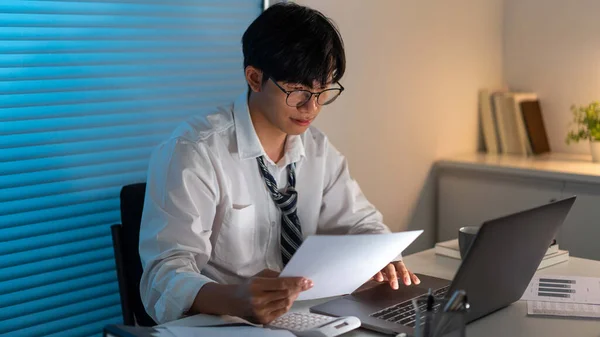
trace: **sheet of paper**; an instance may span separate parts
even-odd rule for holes
[[[534,276],[527,288],[521,299],[522,300],[569,303],[600,304],[600,278],[569,276],[545,275]]]
[[[258,327],[262,327],[262,325],[252,323],[244,319],[237,317],[225,315],[221,316],[210,315],[200,314],[199,314],[159,325],[162,327],[173,326],[200,327],[223,326],[230,325],[228,326],[237,325],[245,325]]]
[[[281,277],[294,277],[298,276],[305,277],[313,281],[314,287],[301,293],[297,300],[307,300],[347,294],[351,293],[368,280],[395,258],[415,240],[423,231],[414,231],[385,234],[345,235],[333,236],[311,236],[306,239],[280,274]]]
[[[158,337],[204,337],[208,336],[213,337],[236,337],[240,336],[251,337],[295,337],[292,333],[286,330],[275,330],[253,327],[192,327],[171,326],[158,329],[159,335]]]
[[[527,301],[528,315],[560,316],[569,317],[600,318],[600,305],[591,304],[573,303],[553,302],[531,301]]]
[[[151,334],[153,337],[175,337],[174,335],[165,328],[161,328],[158,327],[154,329],[156,331]]]

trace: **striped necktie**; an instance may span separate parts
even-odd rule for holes
[[[288,178],[288,182],[287,186],[283,191],[279,191],[275,180],[266,167],[263,157],[257,157],[259,169],[272,198],[281,211],[282,215],[281,222],[281,238],[280,243],[283,265],[285,266],[302,243],[302,233],[299,219],[296,212],[297,198],[297,192],[295,189],[295,164],[290,164],[287,166]]]

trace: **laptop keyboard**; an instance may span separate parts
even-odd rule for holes
[[[406,326],[413,327],[415,326],[415,310],[411,299],[407,301],[394,305],[378,311],[370,315],[372,317]],[[433,292],[434,297],[444,297],[450,286],[450,284]],[[428,295],[424,294],[416,299],[426,299]],[[439,306],[439,302],[434,305],[434,312]],[[425,310],[425,304],[419,309]]]

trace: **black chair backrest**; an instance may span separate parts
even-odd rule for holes
[[[139,183],[122,187],[120,196],[121,218],[122,225],[113,225],[111,228],[115,253],[115,257],[124,324],[129,325],[152,326],[156,324],[153,320],[146,312],[140,297],[139,286],[142,273],[142,267],[139,252],[139,234],[146,187],[146,183]]]

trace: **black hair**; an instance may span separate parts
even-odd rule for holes
[[[244,59],[244,69],[248,66],[253,66],[264,72],[263,83],[271,77],[277,81],[292,83],[299,83],[312,88],[315,80],[323,86],[329,83],[340,81],[345,71],[345,55],[343,41],[339,32],[331,20],[318,11],[310,8],[292,3],[277,3],[264,11],[259,17],[254,20],[244,33],[242,40]]]

